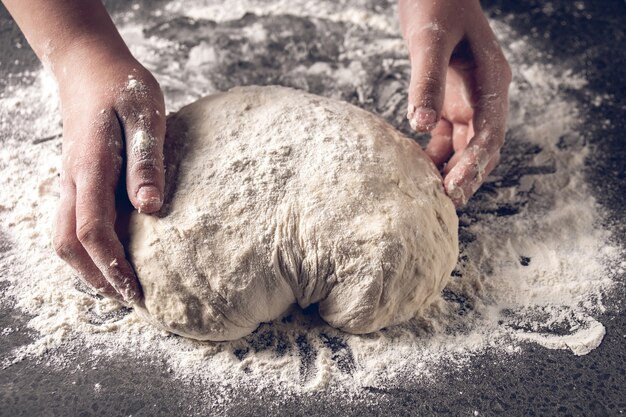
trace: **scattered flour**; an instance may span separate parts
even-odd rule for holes
[[[326,1],[318,2],[313,9],[309,0],[276,0],[270,1],[248,0],[240,0],[232,3],[226,8],[220,0],[199,0],[191,4],[183,0],[176,0],[168,3],[165,7],[165,13],[190,17],[196,19],[206,19],[220,22],[230,20],[239,19],[247,13],[253,13],[259,15],[272,15],[289,13],[293,15],[322,17],[334,21],[347,22],[352,24],[386,31],[397,26],[397,19],[395,14],[383,10],[386,6],[380,5],[369,8],[367,0],[351,1],[353,0]],[[257,37],[262,33],[259,27],[251,27],[246,35]]]
[[[183,381],[194,380],[225,387],[243,385],[253,390],[274,389],[284,394],[329,388],[355,394],[364,387],[406,386],[435,377],[440,364],[462,367],[485,350],[499,352],[504,356],[522,353],[528,341],[553,349],[567,349],[578,355],[590,352],[601,343],[605,328],[597,319],[604,310],[603,299],[614,283],[614,277],[625,270],[622,250],[610,243],[610,231],[603,228],[601,212],[583,178],[583,163],[589,151],[580,132],[585,117],[565,90],[585,88],[585,79],[565,68],[540,64],[539,52],[502,21],[492,22],[514,70],[508,140],[501,165],[460,216],[462,249],[459,264],[441,300],[420,320],[364,336],[349,336],[324,325],[314,313],[293,311],[274,323],[262,325],[254,334],[238,341],[226,343],[197,342],[166,334],[138,319],[136,315],[110,300],[95,298],[78,283],[73,272],[54,255],[50,241],[53,215],[57,201],[60,158],[60,121],[54,80],[43,70],[23,75],[35,82],[12,85],[0,94],[0,240],[0,300],[29,318],[27,329],[4,328],[0,337],[8,337],[17,332],[37,332],[34,342],[2,355],[3,367],[30,357],[58,366],[68,366],[77,352],[90,352],[94,358],[114,357],[121,351],[133,352],[148,359],[162,356],[171,372]],[[212,1],[169,3],[153,15],[204,17],[219,21],[238,18],[245,13],[311,15],[362,26],[368,25],[389,35],[383,43],[346,46],[348,66],[332,67],[322,62],[292,70],[336,76],[339,84],[352,84],[361,103],[369,97],[362,65],[379,49],[401,56],[404,52],[392,7],[372,14],[345,6],[346,2],[322,1],[313,13],[305,2],[240,0],[227,9]],[[163,60],[162,53],[181,47],[175,41],[145,37],[142,26],[125,15],[119,28],[138,58],[154,73],[166,92],[167,107],[173,110],[215,90],[212,78],[195,69],[194,63]],[[187,55],[196,63],[210,63],[222,53],[206,44]],[[251,27],[245,35],[261,42],[267,35],[262,27]],[[380,112],[393,123],[391,113]]]

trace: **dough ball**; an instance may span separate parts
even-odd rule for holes
[[[458,220],[452,201],[445,195],[439,173],[418,145],[378,117],[349,104],[282,87],[242,87],[200,99],[168,117],[166,143],[166,192],[164,208],[156,215],[133,213],[130,224],[129,256],[144,290],[145,302],[136,309],[141,316],[171,332],[196,339],[217,341],[236,339],[252,332],[260,323],[276,319],[295,302],[304,308],[318,302],[321,317],[330,325],[351,333],[366,333],[406,321],[416,315],[438,297],[456,263],[458,252]]]

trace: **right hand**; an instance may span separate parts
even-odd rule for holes
[[[442,172],[445,190],[457,207],[463,207],[499,162],[501,148],[504,142],[508,109],[508,91],[511,80],[511,70],[478,0],[433,1],[427,0],[399,0],[399,14],[402,32],[408,46],[411,63],[411,78],[408,97],[409,105],[407,115],[413,129],[422,132],[431,131],[431,139],[425,151]]]
[[[127,50],[115,51],[103,50],[96,44],[83,44],[66,55],[62,62],[55,62],[55,71],[59,84],[63,123],[63,156],[61,176],[61,195],[56,220],[53,242],[57,254],[79,272],[82,279],[101,294],[131,304],[142,299],[141,287],[125,255],[124,248],[114,228],[116,217],[116,192],[126,192],[131,203],[139,211],[149,213],[157,212],[162,206],[164,185],[163,146],[165,131],[165,109],[163,96],[159,85],[150,72],[138,63]]]

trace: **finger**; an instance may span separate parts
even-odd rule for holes
[[[487,165],[485,169],[485,177],[488,177],[497,166],[499,164],[501,157],[501,153],[497,152],[491,159]]]
[[[473,120],[470,119],[469,121],[468,128],[466,135],[465,143],[468,144],[471,140],[474,137],[475,133],[473,126]]]
[[[478,190],[485,180],[500,162],[500,153],[498,150],[485,165],[483,169],[478,171],[480,173],[474,177],[469,177],[474,174],[474,170],[468,173],[468,180],[462,183],[460,186],[451,181],[448,176],[444,178],[444,186],[448,195],[453,201],[457,208],[461,207],[466,204],[468,199]]]
[[[465,205],[470,197],[475,193],[487,177],[499,162],[500,158],[500,152],[497,148],[492,155],[488,154],[486,150],[478,146],[473,146],[470,140],[470,143],[461,154],[455,154],[451,160],[452,169],[448,172],[444,172],[444,185],[449,196],[454,202],[457,207]],[[454,159],[459,155],[461,155],[455,163]]]
[[[104,296],[114,298],[122,302],[122,298],[107,281],[93,262],[76,236],[76,207],[75,203],[76,195],[74,184],[69,180],[64,184],[62,184],[61,197],[57,211],[53,239],[53,245],[58,256],[66,262],[74,269],[78,272],[80,277],[100,294]]]
[[[487,25],[492,42],[487,48],[474,48],[475,57],[477,65],[475,75],[478,88],[474,109],[473,126],[475,133],[465,149],[461,153],[458,161],[446,176],[445,183],[449,195],[458,206],[464,205],[472,194],[476,191],[486,176],[488,165],[503,145],[505,133],[508,108],[508,89],[511,79],[510,69],[496,42],[495,38]],[[478,41],[471,43],[476,45]]]
[[[453,145],[454,153],[450,159],[445,167],[444,171],[444,175],[447,175],[450,171],[458,162],[471,137],[469,135],[471,130],[469,126],[465,124],[461,123],[453,123],[453,130],[452,141]]]
[[[124,128],[127,160],[126,179],[127,192],[130,200],[134,207],[141,212],[153,213],[162,207],[164,184],[163,149],[165,130],[164,106],[162,101],[154,104],[151,109],[137,115],[137,109],[122,108],[119,114]]]
[[[452,137],[453,129],[453,125],[445,119],[441,119],[435,128],[431,133],[431,138],[425,150],[426,153],[436,165],[438,169],[441,169],[450,158],[453,152]]]
[[[468,200],[481,185],[485,176],[485,170],[490,158],[484,149],[477,147],[468,146],[460,155],[455,163],[444,178],[444,184],[447,194],[453,201],[456,207],[461,207],[466,204]]]
[[[126,260],[123,247],[114,231],[115,205],[113,191],[107,187],[101,187],[101,183],[97,177],[91,176],[84,176],[77,182],[76,225],[76,235],[94,263],[114,289],[128,302],[138,301],[141,295],[140,289],[131,267]]]
[[[422,25],[417,24],[407,32],[407,41],[411,63],[411,78],[410,82],[407,114],[411,127],[418,131],[430,131],[435,127],[440,117],[444,99],[447,69],[454,46],[459,40],[434,22]]]
[[[82,159],[75,164],[74,181],[76,185],[76,236],[98,269],[115,290],[128,302],[138,301],[141,296],[141,289],[132,269],[125,257],[124,249],[114,229],[116,215],[115,204],[115,190],[119,177],[119,158],[117,145],[111,146],[112,142],[121,141],[121,132],[116,119],[112,116],[89,138],[85,140],[83,146],[87,147],[81,154]]]

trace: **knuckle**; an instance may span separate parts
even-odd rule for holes
[[[158,158],[146,158],[135,161],[130,167],[129,175],[136,178],[143,179],[151,179],[160,175],[163,171],[163,166],[162,161]]]
[[[417,25],[410,28],[408,33],[407,40],[411,46],[423,48],[424,47],[432,47],[436,50],[446,42],[446,32],[444,28],[436,24],[427,24],[419,26]]]
[[[141,104],[141,108],[148,109],[161,110],[165,109],[163,92],[157,80],[148,71],[144,74],[138,75],[129,80],[125,80],[122,89],[122,93],[116,99],[114,107],[124,115],[132,117],[136,113],[137,103]],[[164,116],[163,112],[159,112]]]
[[[80,155],[74,158],[71,164],[68,168],[75,182],[88,180],[92,180],[94,176],[99,176],[104,173],[111,173],[114,175],[107,175],[106,178],[113,178],[118,174],[122,164],[121,157],[116,151],[94,148],[87,149]]]
[[[97,168],[100,164],[92,158],[87,157],[83,155],[82,157],[76,158],[73,163],[71,168],[72,176],[78,178],[85,177],[86,174],[92,172],[97,171]]]
[[[53,247],[57,255],[62,259],[67,261],[73,258],[78,253],[82,246],[76,237],[65,234],[63,235],[59,234],[55,234],[53,238]]]
[[[78,222],[77,227],[76,234],[78,241],[84,245],[92,245],[95,243],[104,241],[107,233],[107,225],[103,221],[95,219],[87,219]]]
[[[150,92],[153,93],[155,98],[162,98],[162,93],[160,85],[158,81],[151,72],[146,70],[140,77],[142,81]]]

